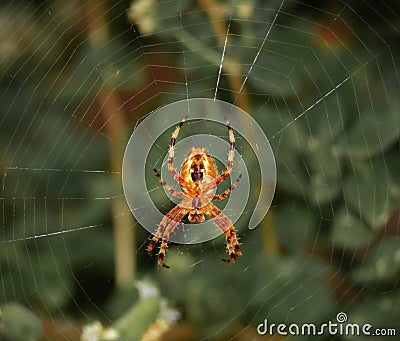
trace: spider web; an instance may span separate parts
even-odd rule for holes
[[[330,1],[326,3],[282,0],[269,2],[241,0],[231,2],[199,1],[98,1],[42,2],[12,0],[1,4],[0,77],[2,113],[0,117],[1,174],[0,303],[20,302],[39,315],[47,338],[70,340],[79,339],[81,321],[101,320],[112,325],[118,317],[110,307],[116,283],[124,283],[114,262],[117,257],[123,269],[129,269],[126,281],[148,277],[158,285],[166,298],[183,312],[183,320],[201,340],[223,340],[260,339],[255,327],[266,319],[272,323],[325,323],[344,311],[352,321],[393,329],[399,318],[400,229],[399,224],[400,191],[399,164],[400,91],[399,60],[400,6],[398,1]],[[235,220],[244,254],[235,265],[226,265],[219,260],[225,256],[224,236],[198,245],[170,245],[165,259],[171,270],[157,269],[156,259],[145,254],[150,234],[135,221],[125,201],[121,180],[123,153],[129,136],[148,114],[163,105],[195,98],[222,100],[242,108],[259,124],[272,145],[277,167],[277,191],[269,213],[256,230],[247,229],[260,187],[260,171],[267,160],[258,159],[258,151],[234,125],[237,152],[242,156],[250,176],[250,198],[244,212],[225,212]],[[153,123],[165,131],[155,140],[147,159],[145,180],[147,192],[164,215],[173,205],[153,174],[153,168],[165,169],[169,140],[174,127],[159,121]],[[217,147],[214,137],[228,141],[226,126],[203,119],[190,121],[182,127],[178,140],[194,141],[197,133],[211,136],[203,147],[212,153]],[[129,244],[119,245],[115,226],[125,226],[119,236]],[[177,167],[187,152],[176,147]],[[224,169],[228,160],[217,160],[219,170]],[[326,334],[312,339],[331,339]],[[132,250],[119,254],[125,247]]]

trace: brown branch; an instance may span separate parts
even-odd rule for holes
[[[227,26],[223,16],[226,11],[222,6],[218,4],[213,0],[199,0],[199,5],[207,14],[209,16],[210,22],[221,47],[222,49],[225,42],[225,38],[227,33]],[[250,110],[250,105],[248,97],[244,87],[242,87],[244,80],[241,74],[240,65],[239,61],[237,61],[231,58],[229,65],[229,71],[227,75],[232,90],[236,95],[236,104],[242,109],[247,112],[251,111]]]

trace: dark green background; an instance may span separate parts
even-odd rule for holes
[[[268,340],[256,334],[256,326],[266,318],[272,323],[323,323],[336,320],[336,314],[345,311],[352,322],[373,324],[377,328],[397,328],[400,320],[400,147],[400,7],[398,1],[285,1],[277,15],[281,1],[135,1],[4,1],[0,3],[0,198],[0,301],[2,312],[0,327],[1,340],[78,340],[82,327],[95,321],[118,328],[127,339],[136,340],[156,321],[164,299],[182,315],[162,340]],[[225,255],[224,237],[196,246],[170,245],[165,261],[173,268],[161,270],[146,252],[149,234],[133,220],[124,202],[120,173],[122,156],[129,135],[141,118],[158,107],[183,98],[213,97],[227,28],[230,32],[217,97],[245,109],[260,125],[269,138],[276,157],[278,180],[276,194],[267,218],[253,232],[246,228],[247,211],[237,225],[244,255],[232,266],[220,261]],[[147,180],[152,196],[166,212],[171,206],[152,173],[153,167],[161,167],[173,126],[168,128],[150,157]],[[116,282],[115,254],[134,261],[135,268],[125,281]],[[135,233],[126,254],[115,241],[116,223]],[[140,299],[134,282],[145,279],[160,290],[153,300]],[[258,164],[242,136],[237,136],[237,150],[244,156],[250,171],[258,172]],[[227,139],[225,127],[212,127],[205,124],[204,130]],[[304,337],[289,338],[293,340],[333,340],[332,336]],[[257,194],[257,176],[252,183],[252,196]],[[334,340],[351,340],[349,336],[336,336]],[[364,336],[356,340],[372,340]]]

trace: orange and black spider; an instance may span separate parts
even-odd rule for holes
[[[148,246],[147,250],[150,256],[153,249],[161,237],[162,240],[160,250],[158,254],[158,264],[166,268],[170,267],[163,262],[168,244],[168,240],[171,233],[182,219],[187,215],[190,222],[203,222],[206,214],[223,231],[226,236],[227,249],[229,254],[229,259],[222,259],[228,263],[232,263],[236,261],[237,257],[242,255],[235,229],[230,219],[211,202],[214,200],[222,200],[235,188],[241,177],[241,174],[232,185],[221,194],[217,195],[214,194],[216,187],[230,175],[232,170],[235,144],[235,140],[233,132],[228,120],[225,116],[225,120],[228,130],[230,144],[230,148],[228,156],[228,165],[226,170],[219,175],[216,165],[213,159],[205,149],[200,147],[192,148],[183,162],[179,174],[178,174],[173,165],[174,151],[174,146],[179,132],[187,117],[186,115],[176,128],[172,135],[169,146],[168,170],[181,187],[183,192],[178,192],[172,189],[161,177],[158,171],[154,169],[155,174],[163,187],[172,195],[183,200],[167,213],[161,221],[156,232]]]

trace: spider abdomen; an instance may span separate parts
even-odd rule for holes
[[[203,148],[198,147],[196,148],[192,148],[186,157],[181,167],[180,174],[185,181],[186,188],[194,188],[196,184],[204,181],[204,175],[215,179],[218,175],[217,169],[214,161],[207,151]]]
[[[192,208],[196,210],[200,209],[202,207],[202,203],[200,197],[197,196],[192,199]]]

